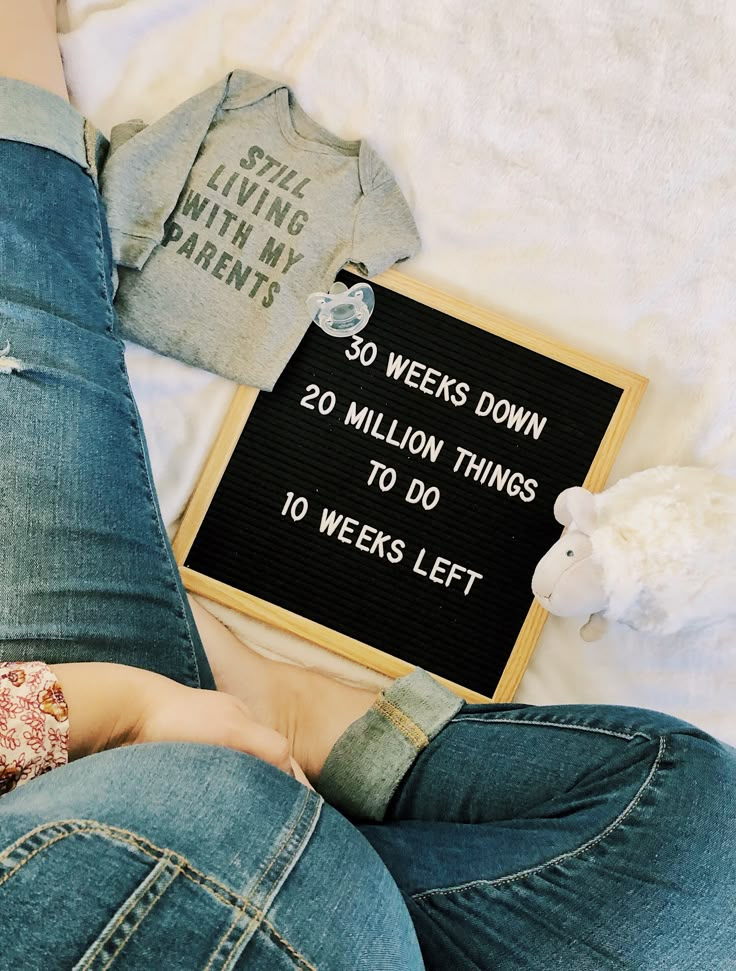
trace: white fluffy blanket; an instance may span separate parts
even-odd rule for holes
[[[405,269],[417,278],[530,324],[557,339],[650,376],[651,386],[610,480],[656,464],[701,464],[736,475],[736,192],[733,93],[736,88],[736,14],[727,0],[690,0],[500,0],[494,3],[443,0],[69,0],[61,12],[62,46],[73,100],[103,131],[131,116],[153,119],[238,66],[291,83],[304,109],[343,138],[367,137],[391,166],[415,211],[425,251]],[[592,646],[579,640],[577,622],[551,617],[516,698],[530,703],[595,702],[635,705],[672,712],[736,744],[736,641],[733,625],[681,639],[657,640],[617,629]],[[128,361],[144,420],[165,518],[174,530],[233,392],[229,383],[131,347]],[[251,621],[235,618],[236,630],[258,647],[344,675],[348,663]]]

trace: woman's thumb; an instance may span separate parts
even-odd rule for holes
[[[289,742],[284,736],[272,729],[243,715],[240,729],[232,740],[231,746],[266,761],[290,775],[294,775],[291,763],[291,750]]]
[[[291,754],[291,747],[287,738],[274,730],[249,719],[243,733],[242,744],[238,746],[242,750],[271,764],[290,775],[309,788],[313,789],[303,771]]]

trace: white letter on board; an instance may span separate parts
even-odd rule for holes
[[[483,417],[489,414],[493,407],[495,399],[492,393],[488,391],[483,391],[477,404],[475,410],[475,414]]]
[[[422,570],[420,567],[426,551],[425,548],[422,548],[416,560],[413,568],[413,572],[423,576],[427,576],[426,571]]]

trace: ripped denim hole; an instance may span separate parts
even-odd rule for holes
[[[10,343],[8,340],[4,347],[0,347],[0,374],[5,373],[14,373],[24,370],[24,366],[22,362],[16,358],[10,356]]]

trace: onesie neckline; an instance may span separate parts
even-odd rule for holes
[[[278,121],[283,137],[295,148],[326,154],[337,154],[347,157],[359,158],[362,142],[358,141],[348,141],[339,138],[318,124],[302,109],[293,93],[285,84],[276,89],[276,104]]]

